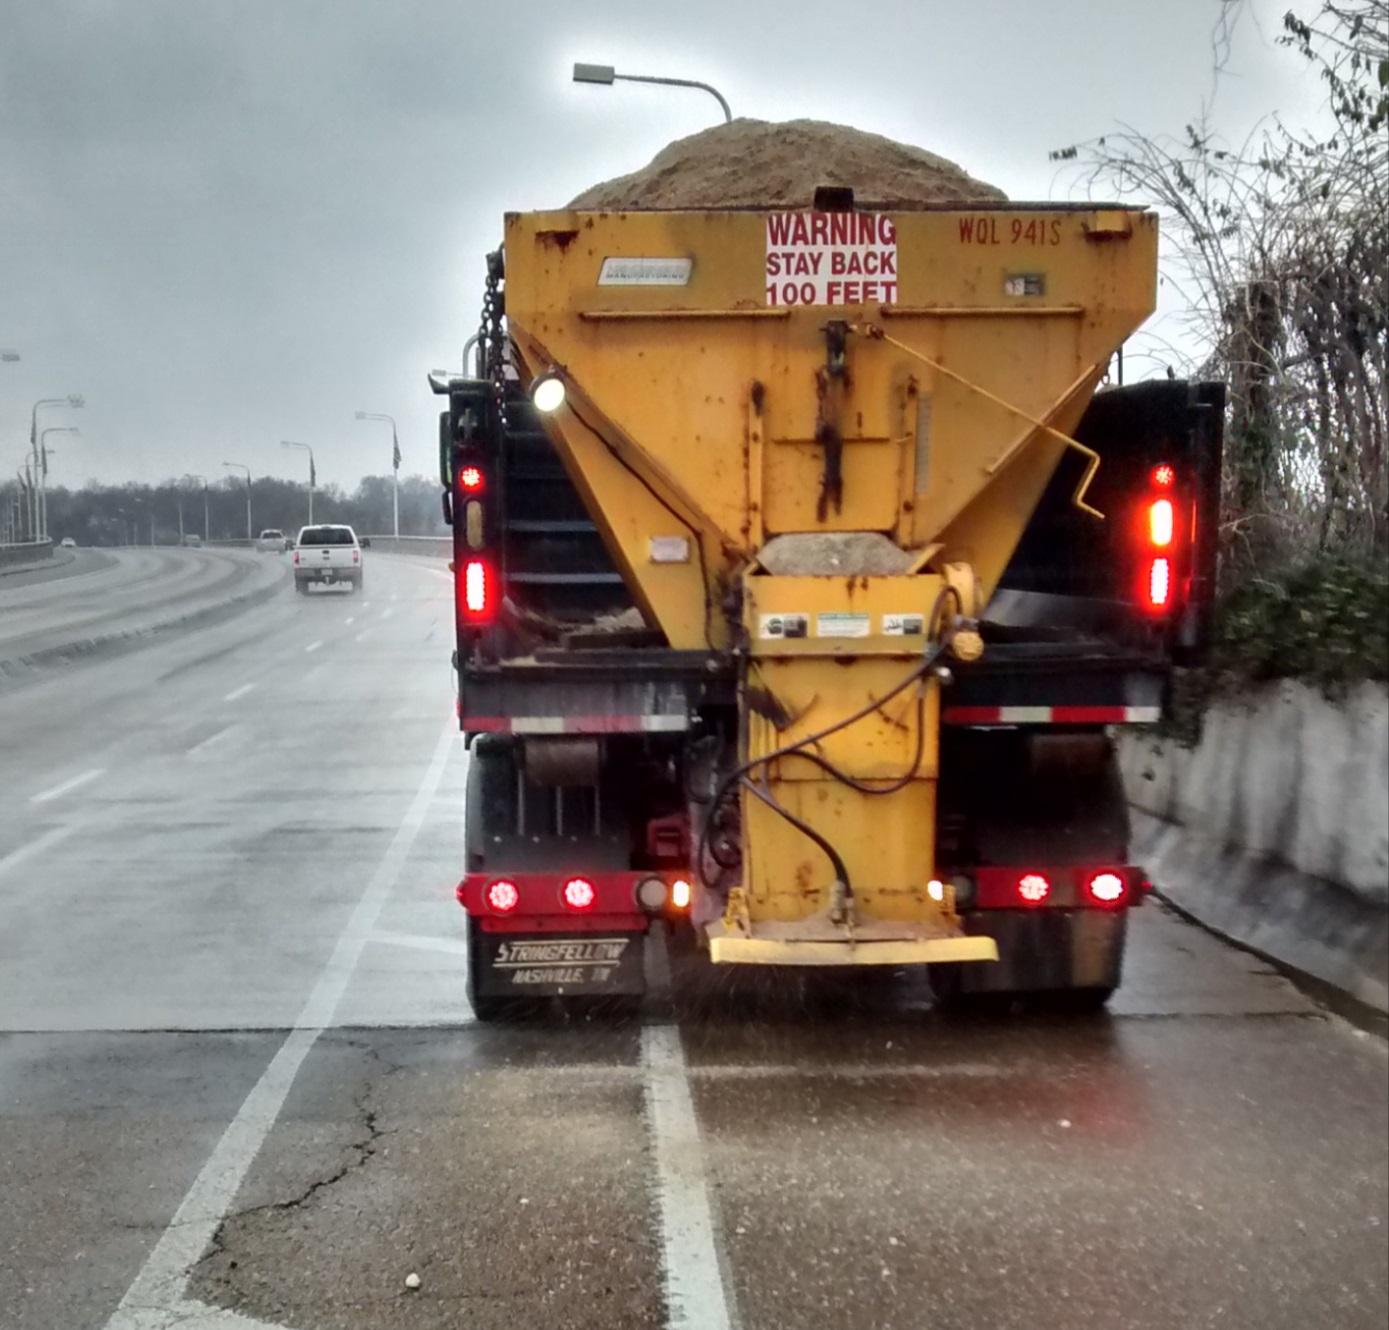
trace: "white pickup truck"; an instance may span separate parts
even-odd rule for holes
[[[300,528],[292,555],[295,591],[306,594],[311,584],[330,585],[346,585],[354,591],[363,585],[362,547],[352,527],[345,525],[317,525]]]

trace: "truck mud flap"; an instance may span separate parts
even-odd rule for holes
[[[628,932],[530,935],[514,933],[492,933],[476,930],[472,940],[473,983],[479,995],[501,998],[600,995],[641,995],[645,990],[643,956],[644,934]]]

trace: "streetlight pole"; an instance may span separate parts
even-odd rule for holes
[[[313,511],[314,493],[316,481],[316,469],[314,455],[312,447],[305,443],[287,440],[281,440],[281,446],[306,451],[309,457],[308,512],[308,525],[312,526],[314,522]]]
[[[399,542],[399,491],[398,476],[401,457],[398,441],[398,434],[396,422],[390,414],[358,411],[354,415],[358,421],[377,420],[390,423],[392,431],[393,449],[392,459],[393,471],[393,533],[395,541]]]
[[[694,88],[707,92],[717,100],[723,112],[725,123],[731,123],[732,117],[729,104],[720,92],[708,83],[680,78],[618,74],[612,66],[576,63],[573,67],[573,82],[580,83],[610,85],[617,81],[628,81],[669,86]]]
[[[201,481],[203,485],[204,513],[204,525],[203,540],[206,545],[210,537],[208,491],[208,481],[206,477],[195,473],[189,473],[185,478]]]
[[[38,410],[42,407],[52,405],[64,405],[76,409],[85,406],[85,399],[79,394],[70,394],[64,397],[41,399],[35,402],[31,411],[30,445],[33,456],[34,470],[38,475],[39,493],[36,497],[35,510],[35,522],[39,522],[39,515],[43,509],[44,482],[40,467],[37,419]],[[46,538],[46,528],[39,526],[36,539]]]
[[[48,534],[48,526],[46,502],[46,483],[48,471],[48,460],[53,451],[46,447],[46,437],[54,432],[80,434],[80,428],[73,426],[62,427],[47,427],[40,431],[40,528],[46,538]]]
[[[223,461],[222,464],[224,468],[243,470],[246,476],[246,524],[248,544],[253,544],[253,536],[251,498],[251,472],[249,466],[239,463]]]
[[[16,512],[16,543],[25,543],[24,537],[29,535],[28,526],[30,519],[29,509],[30,505],[29,488],[26,479],[28,468],[28,460],[26,457],[23,469],[16,468],[17,485]]]

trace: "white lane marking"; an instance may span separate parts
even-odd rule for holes
[[[186,755],[191,757],[219,742],[225,738],[235,729],[235,725],[229,725],[194,745],[188,749]]]
[[[468,949],[466,942],[456,938],[382,931],[375,931],[369,940],[378,943],[421,950],[453,954],[467,955]]]
[[[256,687],[256,683],[247,683],[231,691],[224,697],[224,701],[229,702],[233,702],[238,700],[247,694]]]
[[[241,1318],[233,1319],[184,1297],[189,1271],[200,1258],[232,1205],[246,1174],[275,1123],[302,1064],[321,1033],[329,1027],[383,906],[395,887],[440,784],[457,735],[452,726],[445,726],[409,809],[380,860],[293,1027],[219,1141],[107,1324],[105,1330],[166,1330],[175,1325],[201,1324],[249,1327],[258,1324]]]
[[[305,647],[305,653],[311,653],[321,648],[322,644],[322,640],[316,640]]]
[[[105,772],[105,768],[95,768],[85,772],[49,789],[31,796],[29,800],[30,804],[42,804],[60,797],[100,777]]]
[[[347,616],[344,622],[344,626],[349,626],[355,622],[355,616]]]
[[[0,876],[71,836],[79,829],[76,824],[52,828],[33,840],[0,858]]]
[[[656,1178],[668,1326],[697,1326],[701,1330],[729,1330],[732,1323],[726,1286],[719,1260],[702,1147],[678,1028],[671,1026],[645,1026],[642,1030],[642,1055],[646,1073],[645,1097],[656,1157]]]
[[[392,618],[393,610],[389,607],[383,611],[380,617],[383,621]]]
[[[369,636],[369,630],[364,630],[354,637],[354,642],[361,643]]]

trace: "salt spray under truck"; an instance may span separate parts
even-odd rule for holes
[[[1132,861],[1111,727],[1161,718],[1174,664],[1202,650],[1213,583],[1223,401],[1220,385],[1165,381],[1097,392],[1117,349],[1154,309],[1158,222],[1137,208],[1005,204],[860,212],[850,190],[828,189],[808,209],[512,213],[489,275],[473,372],[430,380],[449,403],[441,419],[441,473],[453,533],[459,722],[471,746],[464,873],[456,894],[467,915],[471,1000],[481,1018],[498,1016],[516,996],[640,993],[643,941],[654,919],[671,921],[713,965],[926,966],[938,995],[1063,993],[1079,1006],[1103,1003],[1120,979],[1127,915],[1146,885]]]

